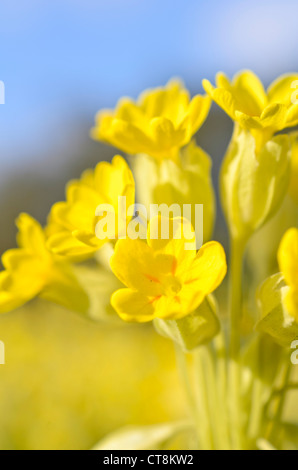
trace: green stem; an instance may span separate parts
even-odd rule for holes
[[[227,399],[227,361],[226,346],[225,337],[223,331],[221,330],[214,340],[214,344],[216,353],[217,362],[216,366],[217,380],[217,389],[218,401],[219,405],[218,408],[220,415],[220,421],[221,425],[222,433],[224,433],[225,445],[225,450],[231,450],[230,431],[229,427]]]
[[[249,418],[249,423],[248,434],[254,441],[260,436],[262,423],[263,411],[264,410],[263,405],[263,384],[260,378],[256,377],[254,380],[251,401],[251,410]]]
[[[244,240],[232,238],[231,245],[231,260],[230,267],[229,290],[230,321],[231,325],[230,363],[229,364],[229,376],[230,394],[229,392],[230,404],[231,428],[233,445],[234,449],[241,449],[243,445],[242,431],[241,390],[241,370],[239,362],[241,339],[242,302],[242,273],[244,249],[246,244]]]
[[[230,353],[231,359],[238,360],[240,349],[241,331],[242,309],[242,275],[243,259],[246,242],[239,239],[233,238],[231,244],[231,251],[230,249],[231,256],[230,267],[229,290],[230,324],[231,322],[231,338]]]
[[[200,447],[205,440],[204,430],[202,426],[202,418],[198,409],[196,400],[189,377],[187,362],[186,356],[182,349],[176,344],[174,344],[175,348],[176,356],[176,361],[178,370],[182,379],[189,406],[191,416],[194,421],[200,445]]]
[[[204,437],[204,441],[201,446],[201,450],[215,450],[214,442],[212,430],[210,417],[208,412],[209,408],[208,399],[208,391],[204,370],[204,365],[202,360],[201,351],[202,346],[194,352],[195,375],[196,381],[196,390],[197,402],[200,413],[201,421],[201,428],[203,432]]]
[[[288,389],[288,385],[290,381],[292,365],[289,359],[286,365],[283,372],[281,391],[280,392],[274,414],[273,422],[272,422],[268,432],[269,440],[273,440],[276,441],[276,436],[278,436],[278,432],[280,423],[282,419],[282,416],[286,399],[286,394]]]
[[[185,355],[181,348],[177,345],[175,343],[176,360],[178,369],[181,377],[183,381],[184,388],[186,393],[191,410],[192,411],[196,408],[196,404],[191,385],[188,374],[188,370]]]
[[[225,422],[224,411],[224,403],[222,403],[221,398],[222,389],[220,389],[221,385],[217,381],[213,351],[210,344],[205,347],[201,350],[205,374],[208,393],[208,397],[209,415],[211,423],[215,444],[216,450],[228,450],[230,446],[227,426]]]
[[[262,433],[263,416],[264,412],[264,403],[263,399],[264,395],[264,385],[262,379],[262,369],[261,365],[262,361],[261,352],[261,339],[260,335],[258,335],[253,353],[254,355],[254,374],[252,388],[251,404],[251,408],[250,413],[248,417],[248,436],[256,443],[257,439],[261,437]]]

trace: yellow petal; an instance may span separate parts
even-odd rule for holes
[[[116,209],[118,206],[118,197],[124,194],[127,198],[127,208],[132,204],[134,204],[135,194],[135,188],[133,176],[125,160],[117,154],[113,159],[111,164],[107,162],[102,162],[97,165],[94,173],[96,190],[103,196],[104,202],[112,204]]]
[[[40,257],[23,249],[12,249],[6,251],[2,256],[2,261],[3,265],[7,270],[11,272],[15,272],[20,271],[22,275],[26,275],[26,270],[30,270],[27,275],[31,272],[41,272],[47,269],[47,266],[51,261],[50,253],[49,255],[48,252],[46,257]]]
[[[181,129],[176,130],[171,120],[167,118],[163,117],[155,117],[150,122],[150,130],[152,134],[157,148],[159,147],[163,151],[170,148],[174,146],[181,145],[181,141],[183,141],[185,134],[185,130]]]
[[[148,227],[147,237],[148,245],[152,247],[154,251],[173,256],[177,261],[178,267],[186,266],[194,259],[196,252],[196,240],[195,233],[190,222],[186,219],[179,217],[170,218],[158,215],[150,220]]]
[[[288,135],[290,135],[291,149],[291,173],[289,189],[289,193],[297,205],[298,203],[298,132],[293,132]]]
[[[87,259],[93,255],[98,249],[98,247],[92,247],[85,244],[73,236],[72,232],[64,230],[57,233],[49,237],[47,244],[48,249],[54,253],[61,256],[65,256],[69,257],[74,260],[80,260]]]
[[[286,122],[288,127],[292,127],[297,125],[298,123],[298,104],[292,104],[288,109],[286,113]]]
[[[172,319],[178,319],[184,317],[188,313],[183,309],[184,305],[182,305],[181,301],[180,296],[162,296],[154,300],[153,304],[155,311],[155,318],[163,319],[167,320]]]
[[[95,233],[82,230],[75,230],[72,232],[72,236],[84,244],[87,245],[96,250],[100,248],[103,244],[107,242],[108,240],[113,238],[114,233],[108,234],[108,237],[103,240],[102,240],[98,238],[97,237]]]
[[[215,83],[218,88],[223,88],[227,90],[231,90],[232,85],[228,77],[222,72],[218,72],[216,75]]]
[[[51,212],[51,217],[52,221],[70,231],[76,230],[77,229],[90,231],[94,231],[94,221],[97,204],[90,205],[85,201],[79,200],[76,202],[70,203],[64,202],[60,202],[53,205]],[[100,198],[99,203],[100,205]]]
[[[43,253],[45,250],[45,237],[44,232],[40,224],[33,218],[29,215],[25,213],[21,213],[17,219],[16,222],[19,231],[17,237],[18,245],[23,248],[34,253],[39,252]]]
[[[279,267],[284,277],[287,284],[294,288],[298,290],[298,229],[294,228],[290,228],[284,235],[281,241],[278,251],[278,259]]]
[[[233,95],[237,103],[237,109],[249,115],[254,116],[260,115],[262,111],[267,104],[267,97],[262,83],[256,75],[252,71],[246,70],[237,74],[233,79],[232,87],[233,91]]]
[[[295,90],[295,84],[292,83],[298,80],[298,74],[286,74],[278,78],[273,82],[271,84],[268,88],[268,98],[271,103],[281,103],[289,107],[292,103],[291,98]]]
[[[148,153],[153,152],[157,149],[154,144],[148,135],[136,126],[128,122],[114,118],[111,124],[110,134],[112,135],[111,143],[118,148],[123,151],[130,154],[145,152]]]
[[[197,94],[191,101],[189,106],[188,113],[190,118],[191,126],[191,131],[189,137],[190,139],[202,125],[206,119],[208,115],[211,105],[211,100],[208,95],[202,96]]]
[[[142,293],[137,292],[130,289],[120,289],[113,293],[111,300],[111,304],[118,314],[124,321],[143,322],[147,322],[153,320],[154,316],[154,305],[155,299],[146,296]]]
[[[290,288],[285,297],[284,300],[285,305],[288,312],[295,320],[297,323],[298,321],[298,289],[296,288]]]
[[[11,275],[4,271],[0,272],[0,314],[9,312],[18,308],[25,304],[30,299],[30,295],[24,293],[21,295],[16,292],[12,292],[10,289],[11,283],[12,285]]]
[[[48,269],[39,260],[28,254],[27,257],[23,256],[22,263],[18,259],[17,270],[15,264],[15,271],[11,272],[4,271],[0,273],[0,311],[1,313],[9,311],[22,305],[36,296],[41,291],[48,279]]]
[[[226,258],[224,250],[221,244],[215,241],[211,241],[203,245],[199,250],[194,260],[188,270],[184,273],[183,280],[184,284],[192,287],[194,291],[201,292],[207,295],[211,293],[220,285],[226,274],[227,268]]]
[[[236,102],[231,92],[225,89],[221,88],[214,88],[209,81],[205,79],[202,83],[205,90],[212,99],[233,119],[235,119]]]
[[[118,240],[115,247],[115,251],[110,261],[111,269],[121,282],[128,287],[142,292],[152,296],[161,294],[162,290],[162,286],[159,277],[159,273],[162,268],[156,260],[152,249],[144,241],[138,240],[122,239],[124,240]]]
[[[235,118],[242,128],[248,130],[254,129],[258,130],[262,130],[263,128],[262,124],[260,120],[260,117],[253,117],[244,113],[240,111],[236,110],[235,113]]]
[[[86,169],[82,174],[80,180],[81,184],[83,184],[92,188],[94,188],[94,171],[91,169]]]
[[[138,99],[138,104],[146,115],[151,119],[154,117],[161,116],[171,119],[175,121],[180,119],[179,118],[185,111],[189,102],[189,94],[183,87],[183,83],[178,80],[172,80],[163,88],[161,87],[143,92]]]
[[[264,127],[271,127],[276,130],[281,129],[285,126],[285,122],[287,109],[285,105],[281,104],[271,104],[265,108],[260,117],[261,123]]]
[[[136,122],[140,123],[140,127],[142,127],[148,123],[148,119],[140,107],[135,103],[134,103],[132,99],[124,97],[120,99],[116,107],[115,116],[120,119],[131,123]]]

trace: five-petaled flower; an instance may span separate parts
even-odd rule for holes
[[[120,100],[115,110],[102,110],[97,114],[95,126],[91,132],[93,138],[110,144],[129,154],[145,153],[159,160],[166,158],[176,160],[179,149],[189,143],[192,137],[204,122],[208,114],[211,101],[208,96],[197,95],[191,99],[188,92],[178,80],[172,80],[165,87],[146,91],[142,93],[136,103],[127,97]]]
[[[71,181],[66,189],[66,202],[58,202],[53,206],[50,214],[47,232],[49,237],[48,246],[54,253],[74,259],[83,259],[93,255],[105,243],[112,237],[117,237],[119,233],[123,233],[129,220],[126,210],[122,212],[121,197],[125,198],[126,208],[133,206],[135,201],[135,186],[132,174],[125,160],[120,156],[114,156],[112,163],[104,162],[99,163],[94,170],[88,170],[84,172],[80,180]],[[110,235],[107,230],[106,237],[98,237],[96,233],[97,223],[106,216],[105,212],[99,214],[97,209],[101,206],[107,206],[118,225],[115,225],[115,233]]]
[[[123,239],[117,241],[114,254],[111,259],[111,267],[114,273],[127,287],[116,291],[111,298],[112,305],[122,319],[126,321],[147,322],[155,318],[168,319],[179,319],[193,312],[203,301],[205,297],[216,289],[222,281],[226,273],[226,260],[224,250],[218,242],[212,241],[205,244],[196,253],[195,235],[190,223],[184,218],[165,219],[159,216],[151,219],[148,228],[147,241]],[[169,237],[163,238],[161,229],[163,223],[169,223]]]
[[[17,225],[19,230],[17,239],[19,248],[9,250],[4,253],[2,257],[2,262],[5,270],[0,272],[0,313],[4,313],[10,311],[23,305],[30,300],[37,296],[62,305],[70,309],[83,313],[87,312],[89,305],[89,300],[87,295],[79,283],[75,275],[71,266],[64,260],[48,251],[46,244],[46,236],[40,224],[27,214],[23,213],[17,218]]]
[[[289,314],[298,322],[298,229],[294,228],[290,228],[284,235],[281,241],[278,251],[278,259],[279,267],[285,281],[289,288],[284,299],[284,303]]]
[[[293,102],[292,97],[294,92],[293,83],[297,83],[298,75],[291,74],[281,76],[270,85],[266,91],[258,77],[252,71],[242,71],[235,76],[231,82],[222,72],[216,75],[216,88],[207,80],[203,80],[203,86],[205,90],[214,101],[235,121],[243,128],[251,131],[256,139],[256,143],[258,150],[275,133],[287,127],[292,127],[298,124],[298,108],[297,99]]]

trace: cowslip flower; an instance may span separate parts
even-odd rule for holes
[[[117,241],[114,254],[111,258],[110,264],[113,272],[126,287],[118,290],[111,296],[111,304],[122,319],[126,321],[147,322],[156,318],[165,319],[180,319],[191,313],[202,303],[206,296],[215,290],[222,281],[226,273],[226,262],[224,250],[218,242],[212,241],[205,244],[196,252],[195,234],[190,224],[186,219],[180,218],[168,219],[158,216],[149,221],[147,236],[147,241],[139,240],[122,239]],[[169,235],[166,239],[162,235],[162,223],[169,224]]]
[[[216,75],[216,88],[207,80],[203,80],[203,86],[205,90],[214,101],[235,121],[243,128],[250,131],[256,139],[258,150],[275,133],[287,127],[292,127],[298,124],[298,108],[295,89],[297,86],[298,74],[283,75],[277,79],[270,85],[266,91],[258,77],[252,71],[243,71],[235,75],[231,82],[222,72]]]
[[[67,187],[66,196],[66,201],[57,203],[53,206],[49,217],[48,236],[48,247],[55,253],[66,257],[83,259],[93,255],[98,250],[110,239],[123,232],[128,221],[126,215],[119,203],[119,198],[124,197],[127,209],[135,203],[135,188],[133,176],[125,160],[119,156],[114,156],[112,163],[104,162],[99,163],[94,170],[88,170],[84,172],[80,180],[71,181]],[[104,237],[98,237],[96,233],[97,224],[106,217],[106,213],[98,213],[98,207],[107,206],[107,210],[115,221],[114,233],[109,233],[108,228]]]
[[[297,205],[298,203],[298,132],[291,132],[290,134],[291,152],[291,172],[289,188],[289,193],[292,198],[295,202]]]
[[[70,309],[83,313],[87,312],[89,304],[89,300],[87,295],[79,283],[70,265],[60,258],[49,252],[46,246],[46,237],[42,228],[38,222],[28,215],[24,213],[19,216],[16,223],[19,230],[17,238],[19,248],[8,250],[2,256],[2,262],[5,270],[0,272],[0,313],[5,313],[21,306],[37,296],[62,305]]]
[[[102,110],[97,114],[95,126],[91,131],[91,135],[95,140],[99,140],[110,144],[129,154],[145,153],[159,160],[164,158],[175,159],[180,148],[186,145],[201,126],[205,120],[209,111],[211,101],[208,96],[197,95],[191,99],[188,92],[178,80],[172,80],[165,87],[148,90],[141,94],[136,102],[128,98],[124,98],[120,100],[115,110]]]
[[[294,228],[290,228],[284,235],[281,241],[278,251],[278,262],[280,270],[286,283],[289,288],[284,298],[284,303],[289,314],[298,322],[298,229]]]

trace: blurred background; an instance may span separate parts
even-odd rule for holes
[[[0,105],[0,254],[16,244],[14,220],[21,210],[28,212],[44,223],[52,203],[63,198],[65,183],[102,159],[109,159],[115,153],[113,149],[92,141],[89,136],[95,113],[102,107],[113,107],[122,95],[135,97],[145,88],[163,85],[173,76],[180,76],[192,93],[202,92],[201,79],[207,78],[213,81],[217,71],[222,70],[230,76],[242,68],[250,68],[259,75],[267,86],[279,74],[298,70],[297,37],[298,4],[296,0],[225,0],[57,0],[42,2],[35,0],[2,0],[0,8],[0,79],[5,83],[5,105]],[[169,344],[158,338],[148,328],[132,327],[121,329],[92,324],[56,308],[52,312],[46,303],[36,308],[32,306],[0,318],[0,339],[6,343],[6,366],[0,366],[0,448],[88,448],[107,432],[123,424],[160,422],[183,415],[179,391],[173,395],[177,379],[173,364],[173,354]],[[217,186],[219,164],[229,140],[232,124],[220,109],[213,106],[209,117],[197,136],[199,144],[212,155],[214,181]],[[219,216],[218,228],[224,241],[226,234]],[[165,368],[165,376],[160,377],[161,366]],[[160,378],[152,385],[152,376]],[[149,399],[152,408],[147,409]]]

